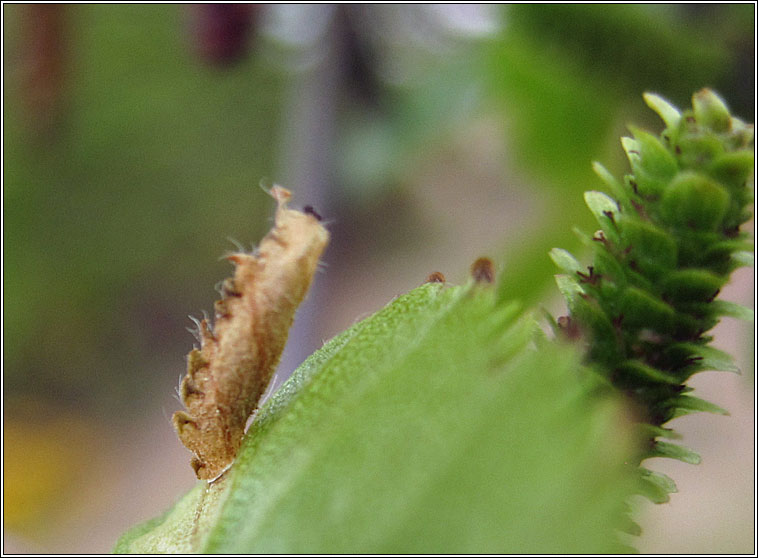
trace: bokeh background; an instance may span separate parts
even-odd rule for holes
[[[180,405],[175,394],[193,338],[185,328],[216,300],[213,286],[232,270],[220,257],[240,243],[249,248],[270,227],[274,203],[259,186],[279,183],[294,191],[294,206],[313,205],[327,220],[333,238],[321,273],[297,319],[277,377],[277,385],[322,342],[440,270],[453,284],[465,280],[469,264],[482,254],[495,258],[509,295],[560,312],[547,251],[554,246],[577,249],[572,227],[594,228],[580,193],[601,186],[589,163],[599,159],[617,175],[627,171],[618,138],[631,120],[657,131],[661,125],[640,99],[642,91],[654,90],[682,107],[704,85],[722,92],[736,115],[755,121],[754,5],[150,5],[3,5],[3,519],[5,552],[107,552],[124,529],[164,511],[195,482],[187,454],[174,435],[169,418]],[[686,441],[702,453],[704,462],[698,467],[663,461],[655,467],[676,479],[681,492],[664,506],[640,505],[639,517],[645,531],[637,546],[644,552],[754,552],[754,351],[752,326],[726,320],[717,330],[717,344],[735,354],[744,374],[704,373],[694,380],[700,394],[731,410],[731,417],[695,416],[677,419]],[[753,271],[741,270],[723,296],[753,307]]]

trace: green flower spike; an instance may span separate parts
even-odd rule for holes
[[[752,243],[740,226],[750,218],[754,161],[753,127],[732,116],[724,102],[713,92],[705,88],[693,96],[693,110],[681,112],[657,94],[644,94],[645,103],[659,114],[666,126],[659,137],[631,126],[633,137],[621,138],[633,172],[619,181],[597,162],[593,168],[608,187],[612,196],[599,192],[587,192],[584,199],[602,228],[586,241],[595,259],[586,270],[566,250],[554,249],[550,256],[564,272],[556,280],[569,305],[570,317],[558,319],[558,331],[568,338],[581,338],[587,345],[587,360],[628,397],[639,412],[644,439],[650,441],[636,464],[649,457],[669,457],[696,464],[700,457],[692,450],[659,438],[676,438],[676,433],[662,426],[675,417],[697,411],[727,414],[721,407],[689,395],[688,378],[703,370],[737,371],[730,356],[708,345],[712,338],[705,334],[725,315],[753,319],[751,310],[715,299],[734,269],[752,264]],[[654,502],[666,502],[677,487],[668,477],[640,467],[641,493]]]

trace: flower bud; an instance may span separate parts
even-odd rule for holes
[[[702,126],[709,128],[715,132],[726,132],[730,130],[731,126],[731,116],[727,107],[723,100],[710,89],[705,88],[693,95],[693,105],[696,121]]]
[[[693,172],[683,172],[674,179],[664,193],[661,202],[661,210],[662,216],[673,224],[682,227],[687,227],[697,230],[716,230],[721,224],[729,204],[730,197],[725,188],[703,175]]]

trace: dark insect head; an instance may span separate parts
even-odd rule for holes
[[[315,210],[313,206],[309,205],[305,205],[303,209],[304,213],[312,216],[318,220],[318,221],[322,221],[322,216]]]

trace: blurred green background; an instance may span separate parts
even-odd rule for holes
[[[494,257],[506,279],[503,295],[550,306],[553,268],[546,252],[554,246],[577,248],[571,226],[593,227],[580,192],[601,186],[589,163],[599,159],[617,175],[627,170],[618,140],[631,120],[657,131],[661,125],[640,99],[643,91],[654,90],[681,107],[703,85],[717,89],[740,117],[754,122],[754,5],[337,5],[3,5],[4,84],[3,255],[4,549],[10,552],[103,552],[130,525],[161,512],[194,482],[187,455],[173,434],[168,417],[180,405],[173,396],[194,338],[184,329],[214,303],[213,286],[232,270],[220,257],[240,242],[249,248],[270,227],[274,204],[258,184],[280,183],[294,192],[293,206],[314,205],[327,220],[333,238],[323,271],[299,315],[277,378],[277,385],[320,343],[440,270],[454,283],[464,281],[468,265],[481,254]],[[718,449],[726,437],[749,462],[708,489],[704,467],[671,476],[694,475],[693,490],[713,497],[696,505],[738,518],[704,536],[700,523],[686,522],[679,535],[655,528],[684,512],[662,505],[639,545],[644,550],[751,552],[752,499],[720,498],[736,476],[750,486],[753,417],[737,412],[752,407],[752,374],[744,374],[714,400],[733,411],[732,419],[707,418],[705,442]],[[752,370],[751,333],[745,327],[725,335],[746,370]],[[752,305],[752,270],[744,270],[731,298]]]

